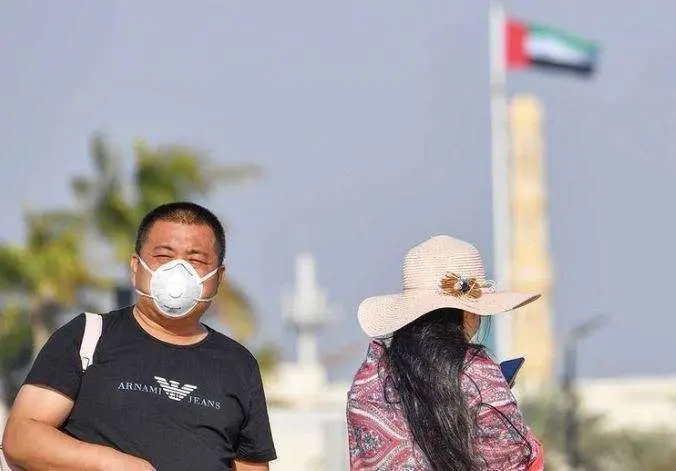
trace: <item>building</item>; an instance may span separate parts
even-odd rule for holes
[[[543,135],[543,110],[539,101],[534,95],[517,95],[510,102],[511,167],[511,201],[512,229],[511,288],[518,291],[542,293],[541,299],[520,309],[511,319],[511,356],[524,356],[526,361],[519,375],[519,382],[525,388],[539,389],[550,384],[553,378],[554,342],[551,330],[552,313],[550,295],[552,283],[549,238]]]

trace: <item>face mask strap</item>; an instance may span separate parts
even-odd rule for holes
[[[203,283],[210,278],[216,273],[217,273],[220,267],[221,266],[219,266],[211,272],[206,275],[200,279],[200,283]],[[197,298],[196,301],[205,302],[209,302],[215,299],[217,291],[216,292],[213,296],[206,298]]]
[[[139,254],[137,253],[136,255],[139,261],[143,268],[145,268],[151,275],[154,273]],[[152,299],[152,295],[145,293],[138,289],[138,288],[134,287],[136,293],[142,296],[148,297]]]
[[[216,298],[216,294],[214,294],[214,295],[208,298],[199,298],[195,299],[195,301],[202,302],[209,302]]]
[[[141,264],[146,270],[152,274],[155,272],[147,265],[147,264],[139,254],[137,254],[137,256]]]
[[[140,295],[146,297],[153,299],[154,299],[152,295],[145,293],[140,290],[136,288],[135,287],[135,292]]]
[[[221,266],[219,266],[215,268],[215,269],[199,279],[200,283],[203,283],[217,273],[220,267]]]

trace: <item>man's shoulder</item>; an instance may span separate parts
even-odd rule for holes
[[[232,359],[239,360],[246,362],[256,362],[255,357],[251,351],[241,343],[225,334],[210,327],[208,327],[210,334],[212,348],[218,349],[220,353],[227,355]]]
[[[79,342],[84,332],[86,321],[86,317],[85,312],[75,313],[55,330],[51,337],[57,340],[64,340],[73,339]],[[124,308],[104,313],[102,314],[103,320],[103,328],[104,332],[109,329],[112,325],[118,324],[121,319],[128,313],[128,308]]]
[[[123,307],[103,313],[99,313],[103,316],[104,322],[118,321],[131,315],[133,308],[132,306]],[[97,313],[93,311],[89,312]]]
[[[72,315],[63,322],[51,333],[50,338],[51,342],[68,341],[79,339],[82,337],[84,331],[85,321],[85,314],[81,312]]]

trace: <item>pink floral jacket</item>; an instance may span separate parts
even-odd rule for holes
[[[356,374],[348,394],[347,415],[350,462],[352,471],[419,471],[431,469],[423,452],[414,442],[400,405],[390,399],[397,394],[393,391],[387,391],[390,402],[386,400],[383,386],[385,373],[379,370],[379,363],[384,351],[384,345],[378,341],[373,341],[370,345],[364,362]],[[515,399],[498,365],[482,351],[468,354],[464,371],[461,377],[461,386],[466,395],[469,406],[476,414],[474,450],[481,455],[482,471],[539,471],[543,469],[543,449],[525,424]],[[514,428],[505,423],[505,417],[512,423]]]

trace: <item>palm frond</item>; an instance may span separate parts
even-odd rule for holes
[[[256,320],[251,303],[242,290],[227,280],[222,283],[214,302],[214,307],[219,322],[228,328],[237,340],[245,342],[251,339],[256,329]]]
[[[104,135],[100,133],[95,133],[90,140],[90,149],[96,173],[99,179],[99,183],[109,183],[119,180],[119,170],[116,163],[117,159],[114,154]]]
[[[263,171],[261,167],[253,164],[247,164],[235,165],[233,164],[211,168],[208,173],[204,175],[205,184],[210,188],[223,184],[228,185],[245,183],[263,177]]]
[[[35,281],[33,274],[31,273],[30,266],[33,261],[33,257],[27,251],[20,247],[9,245],[0,245],[0,291],[9,291],[13,290],[26,291],[30,291],[34,287]]]

